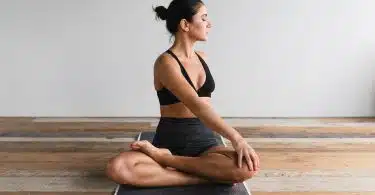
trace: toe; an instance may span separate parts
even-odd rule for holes
[[[137,141],[135,143],[134,141],[131,145],[131,147],[140,148],[143,144],[141,142]]]

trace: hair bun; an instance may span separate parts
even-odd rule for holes
[[[158,18],[160,18],[162,20],[166,20],[167,18],[167,8],[166,8],[163,6],[156,6],[158,7],[154,8],[154,10],[156,13]]]

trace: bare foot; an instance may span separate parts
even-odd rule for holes
[[[140,140],[142,141],[137,141],[133,142],[130,146],[132,150],[139,151],[140,151],[146,154],[152,158],[157,162],[161,164],[163,164],[163,158],[165,158],[165,156],[169,156],[173,154],[170,151],[170,150],[163,148],[158,148],[152,145],[149,141],[145,140]]]

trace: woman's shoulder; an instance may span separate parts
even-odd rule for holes
[[[155,64],[156,67],[163,66],[170,66],[175,64],[174,60],[170,55],[165,52],[164,52],[160,54],[159,54],[156,59],[154,64]]]
[[[154,63],[154,72],[158,74],[156,75],[163,75],[169,73],[176,73],[179,71],[179,67],[177,62],[174,59],[174,58],[165,52],[162,53],[158,55]]]

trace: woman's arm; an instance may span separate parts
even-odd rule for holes
[[[242,138],[238,131],[230,126],[214,111],[212,107],[199,97],[195,90],[191,86],[182,74],[179,66],[174,59],[166,55],[162,55],[155,63],[155,72],[157,76],[159,81],[169,90],[194,114],[209,128],[219,133],[219,134],[233,142],[237,140]]]

